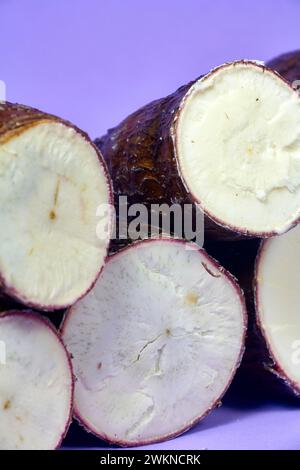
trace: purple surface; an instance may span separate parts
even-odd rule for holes
[[[158,449],[169,450],[175,449],[180,450],[256,450],[300,450],[300,408],[289,404],[261,403],[253,407],[252,405],[237,407],[225,405],[212,413],[195,427],[185,434],[175,439],[161,443],[138,448],[136,449],[160,450]],[[64,448],[73,448],[74,444],[80,448],[89,448],[108,449],[109,447],[104,443],[91,436],[83,437],[83,432],[77,428],[70,433]]]
[[[0,33],[1,57],[0,78],[6,82],[8,99],[37,107],[70,120],[90,133],[91,137],[101,135],[107,128],[116,124],[129,113],[148,101],[162,96],[214,66],[229,60],[247,58],[267,60],[280,53],[300,47],[299,34],[300,2],[296,0],[217,1],[203,0],[90,0],[0,0]],[[236,408],[228,405],[216,411],[194,429],[180,438],[151,447],[155,448],[202,449],[246,449],[257,448],[300,449],[300,407],[288,405],[283,402]]]

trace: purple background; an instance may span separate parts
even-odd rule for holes
[[[7,84],[7,99],[37,107],[70,120],[87,131],[93,138],[100,135],[142,104],[166,94],[211,68],[225,61],[244,58],[267,60],[280,53],[300,47],[299,31],[300,19],[300,1],[290,0],[223,1],[219,0],[48,0],[0,0],[0,78]],[[234,401],[229,401],[225,406],[217,410],[191,431],[178,439],[151,447],[156,448],[203,449],[246,448],[300,449],[300,407],[282,402],[257,402],[238,407]],[[100,445],[99,441],[89,440],[75,427],[67,440],[68,444]]]
[[[248,58],[267,60],[280,53],[299,47],[300,4],[299,0],[223,0],[7,0],[0,0],[0,35],[1,55],[0,79],[6,81],[8,99],[32,105],[70,120],[87,131],[93,138],[101,134],[131,112],[148,101],[163,96],[222,62],[235,59]]]

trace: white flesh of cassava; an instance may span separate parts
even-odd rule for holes
[[[110,198],[108,181],[102,164],[94,147],[79,132],[61,123],[46,121],[37,124],[0,144],[0,176],[1,180],[0,199],[0,272],[7,291],[25,303],[47,309],[59,308],[73,303],[88,290],[96,278],[103,264],[109,239],[109,233],[101,239],[96,234],[97,224],[110,226],[109,213],[100,218],[96,216],[97,207],[101,204],[107,204]]]
[[[300,317],[299,313],[300,259],[300,225],[282,236],[269,239],[263,245],[258,259],[256,277],[256,299],[258,319],[269,346],[270,351],[275,361],[289,381],[295,384],[300,392]]]
[[[39,449],[53,449],[58,446],[67,429],[72,409],[72,397],[73,381],[70,363],[65,349],[61,341],[51,327],[38,317],[26,311],[27,312],[9,313],[0,318],[0,346],[1,350],[0,373],[0,449],[4,450]]]
[[[290,228],[300,216],[300,102],[298,94],[286,82],[273,72],[255,63],[245,62],[238,62],[221,66],[195,83],[186,97],[179,115],[175,136],[177,152],[182,175],[189,190],[200,203],[208,214],[225,226],[229,226],[237,231],[261,235],[282,233]]]
[[[245,325],[244,306],[241,292],[233,280],[202,251],[190,247],[194,245],[172,240],[154,240],[139,243],[110,258],[95,286],[86,297],[73,306],[66,318],[63,330],[63,339],[73,358],[74,369],[77,380],[75,388],[75,408],[78,416],[89,429],[110,441],[127,444],[155,441],[182,432],[204,415],[215,405],[229,384],[239,362],[242,350]]]

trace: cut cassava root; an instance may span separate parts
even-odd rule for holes
[[[46,310],[58,309],[72,304],[90,289],[101,269],[106,255],[111,223],[109,211],[100,218],[96,216],[97,206],[111,202],[111,188],[104,162],[100,153],[84,133],[69,123],[55,117],[24,106],[0,102],[0,173],[1,177],[0,198],[0,273],[2,291],[27,305]],[[103,228],[107,225],[107,233],[100,239],[96,234],[97,223]]]
[[[300,242],[300,229],[299,225],[280,237],[274,237],[262,242],[258,239],[211,243],[207,243],[205,247],[209,254],[213,256],[236,277],[245,295],[247,310],[249,317],[245,353],[231,389],[232,393],[239,399],[243,398],[252,400],[255,395],[260,397],[271,398],[294,398],[300,394],[300,377],[299,373],[300,355],[300,324],[297,312],[298,305],[297,294],[299,282],[298,270],[299,262],[298,246]]]
[[[296,395],[300,395],[300,328],[299,305],[299,289],[300,275],[299,271],[300,257],[299,247],[300,243],[300,225],[282,236],[272,238],[263,242],[257,257],[255,279],[255,298],[257,321],[268,352],[269,360],[265,362],[271,372],[282,381],[285,386],[293,391]]]
[[[258,321],[255,307],[254,284],[255,263],[260,243],[260,239],[252,239],[250,240],[241,240],[229,242],[214,242],[206,243],[205,247],[208,253],[215,258],[228,270],[237,278],[239,284],[243,290],[245,297],[248,316],[248,325],[247,334],[243,359],[230,389],[232,394],[240,401],[247,400],[252,401],[254,397],[267,398],[291,395],[291,391],[282,381],[278,380],[273,360]]]
[[[229,262],[225,264],[237,277],[246,294],[250,322],[246,347],[246,352],[238,375],[239,385],[243,386],[249,382],[252,392],[255,381],[263,386],[262,392],[299,396],[300,392],[300,384],[299,365],[300,361],[299,324],[297,312],[298,304],[297,300],[298,284],[298,247],[300,240],[299,225],[282,236],[272,238],[261,243],[256,259],[253,287],[250,275],[253,271],[254,261],[253,251],[247,241],[239,255],[235,256],[237,250],[236,245],[231,248],[231,253],[223,246],[224,254],[226,250]],[[300,51],[295,51],[278,56],[266,64],[279,73],[297,88],[295,81],[300,79]],[[222,254],[220,262],[224,261]]]
[[[83,425],[98,436],[119,445],[135,445],[163,440],[177,435],[188,429],[217,405],[230,383],[239,364],[243,352],[246,323],[245,307],[242,293],[235,281],[228,273],[202,250],[190,243],[170,238],[138,242],[110,257],[95,286],[86,297],[75,304],[66,315],[62,328],[62,337],[71,355],[76,379],[74,404],[75,414]]]
[[[235,238],[236,234],[265,237],[286,232],[300,219],[300,147],[298,138],[300,126],[300,100],[295,90],[274,72],[260,64],[248,61],[242,61],[223,65],[197,80],[184,86],[168,97],[153,102],[134,113],[100,139],[96,139],[96,144],[102,151],[114,183],[116,203],[120,195],[127,195],[130,203],[185,203],[198,202],[205,214],[205,235],[209,238]]]
[[[73,384],[72,366],[65,348],[53,327],[41,317],[29,311],[9,311],[0,315],[0,331],[1,351],[0,374],[0,450],[7,450],[27,449],[38,450],[54,449],[58,447],[67,431],[72,416]]]

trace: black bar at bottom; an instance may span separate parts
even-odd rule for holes
[[[117,449],[108,451],[100,450],[76,450],[54,451],[41,451],[9,452],[9,464],[13,461],[20,462],[23,466],[26,461],[34,461],[47,464],[65,462],[69,464],[83,465],[83,469],[99,468],[102,466],[120,466],[124,468],[137,468],[144,467],[148,465],[163,465],[167,466],[176,465],[189,465],[205,467],[209,467],[216,464],[220,470],[223,466],[235,464],[246,465],[258,464],[265,462],[269,464],[283,465],[286,469],[287,464],[293,464],[298,463],[298,451],[213,451],[205,450],[175,451],[169,450],[163,451],[131,450]]]

